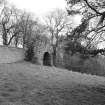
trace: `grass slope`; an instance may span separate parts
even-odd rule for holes
[[[46,67],[35,65],[25,62],[17,62],[19,63],[5,64],[0,64],[0,105],[105,105],[105,78],[103,77],[94,76],[83,74],[78,73],[61,69],[59,69],[52,67]]]
[[[1,46],[0,47],[0,63],[11,63],[23,60],[24,58],[24,50],[20,48],[11,47]]]

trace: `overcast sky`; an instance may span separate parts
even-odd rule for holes
[[[43,21],[43,17],[49,12],[57,8],[64,9],[65,10],[67,5],[66,2],[66,0],[9,0],[10,2],[11,3],[17,7],[17,8],[28,11],[29,12],[31,12],[35,14],[35,16],[39,17],[41,21]],[[77,26],[79,23],[80,25],[81,17],[82,16],[78,15],[76,16],[71,17],[73,24],[73,26]]]
[[[55,8],[60,8],[65,9],[66,5],[66,0],[9,0],[10,2],[11,3],[12,3],[18,7],[16,8],[24,9],[28,11],[30,11],[38,15],[43,15],[47,13],[49,11],[53,10]]]

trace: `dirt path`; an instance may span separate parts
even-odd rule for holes
[[[105,78],[103,77],[93,76],[84,74],[80,74],[78,73],[52,67],[45,67],[32,64],[24,62],[19,62],[21,63],[7,64],[1,64],[0,67],[0,105],[105,105]]]

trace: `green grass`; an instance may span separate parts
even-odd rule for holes
[[[53,68],[47,67],[45,67],[36,65],[25,62],[17,62],[19,63],[9,64],[0,64],[0,105],[105,105],[105,79],[104,77],[100,77],[83,74],[78,73],[52,67]]]

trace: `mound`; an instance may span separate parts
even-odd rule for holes
[[[11,63],[19,61],[24,59],[24,50],[20,48],[10,47],[0,46],[0,63]]]

